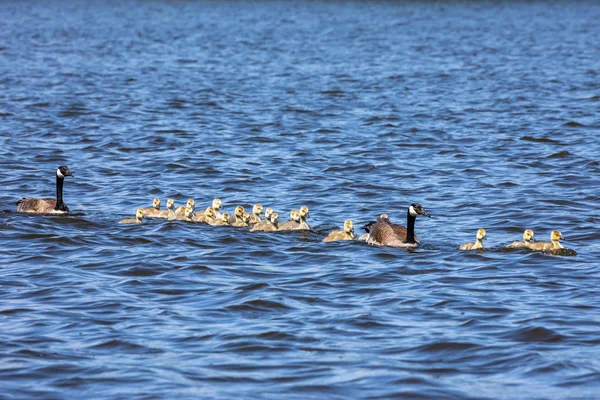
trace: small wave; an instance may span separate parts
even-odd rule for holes
[[[567,158],[574,155],[568,151],[560,151],[562,152],[554,153],[546,158],[553,159]]]
[[[572,127],[576,128],[581,127],[586,127],[586,126],[580,123],[574,121],[570,121],[564,124],[563,125],[563,126],[568,127]]]
[[[566,337],[550,329],[542,327],[528,327],[515,330],[513,330],[504,337],[520,342],[559,342],[564,341]]]
[[[552,139],[546,138],[538,138],[530,136],[524,136],[520,138],[520,140],[538,143],[549,143],[560,144],[560,142]]]
[[[239,304],[226,307],[228,310],[239,311],[256,311],[267,312],[281,310],[288,310],[291,308],[286,305],[282,303],[274,301],[266,300],[252,300]]]

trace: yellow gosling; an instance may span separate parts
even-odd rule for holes
[[[483,245],[482,240],[486,240],[486,233],[485,229],[478,229],[476,236],[476,241],[475,243],[471,242],[466,243],[461,246],[460,246],[459,250],[484,250],[484,246]]]
[[[118,223],[120,224],[139,224],[143,223],[144,212],[142,208],[138,208],[136,212],[136,214],[135,218],[123,219]]]
[[[355,240],[355,235],[352,220],[348,219],[344,221],[344,226],[343,230],[335,230],[330,233],[327,237],[323,239],[323,242],[328,242],[348,240]]]
[[[526,229],[523,234],[523,242],[517,241],[515,241],[507,246],[505,247],[510,248],[529,248],[533,241],[534,237],[534,232],[530,229]]]
[[[563,245],[558,240],[565,240],[560,231],[556,230],[553,230],[550,235],[550,242],[536,242],[531,244],[528,248],[532,250],[539,251],[547,251],[563,249]]]
[[[279,221],[278,214],[274,212],[270,214],[269,218],[254,225],[251,229],[252,232],[259,231],[264,231],[262,232],[271,231],[277,231],[279,227]]]
[[[262,220],[260,216],[263,212],[263,206],[260,204],[255,204],[253,207],[252,213],[250,221],[250,224],[254,224],[259,222]]]
[[[295,230],[299,230],[302,229],[301,226],[301,219],[299,210],[294,209],[290,211],[290,220],[284,222],[280,224],[278,230],[285,231]]]
[[[148,218],[158,218],[161,213],[160,206],[161,202],[159,198],[154,198],[153,201],[152,207],[145,208],[141,209],[144,211],[144,216]]]

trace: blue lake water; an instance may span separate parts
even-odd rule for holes
[[[514,399],[595,399],[600,393],[600,238],[598,223],[600,196],[600,4],[592,2],[384,2],[6,1],[0,4],[0,211],[0,292],[0,398],[130,398],[385,399],[389,398]],[[308,205],[314,233],[252,233],[245,229],[153,220],[141,225],[117,225],[139,206],[150,206],[153,197],[174,198],[178,206],[193,197],[201,210],[219,196],[230,213],[236,205],[273,207],[284,219],[292,208]],[[326,234],[350,217],[358,228],[384,211],[395,222],[404,223],[408,204],[419,201],[434,217],[418,219],[415,228],[422,245],[417,251],[372,246],[359,242],[321,243]],[[15,201],[25,196],[53,197],[55,169],[67,164],[77,175],[65,181],[65,200],[74,216],[56,217],[16,214]],[[551,229],[560,229],[575,257],[502,250],[527,228],[534,229],[537,240],[548,240]],[[458,252],[458,245],[473,240],[479,227],[487,229],[487,252]]]

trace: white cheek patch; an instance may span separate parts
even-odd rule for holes
[[[409,208],[409,212],[411,216],[416,217],[418,215],[413,206],[411,205]]]
[[[59,178],[64,179],[65,177],[65,175],[63,175],[59,167],[59,170],[58,168],[56,174]]]

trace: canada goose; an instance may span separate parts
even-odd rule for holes
[[[243,213],[243,215],[242,216],[237,218],[236,221],[231,223],[232,226],[241,227],[246,227],[250,226],[250,221],[251,215],[248,213]]]
[[[458,250],[475,250],[484,249],[483,245],[482,240],[486,240],[486,233],[485,229],[478,229],[476,236],[476,241],[475,243],[471,242],[466,243],[460,246]]]
[[[161,210],[153,217],[155,218],[159,218],[168,219],[171,215],[175,216],[174,201],[173,199],[168,199],[166,203],[166,210]]]
[[[262,220],[260,216],[262,214],[263,210],[263,206],[260,204],[255,204],[253,207],[252,213],[250,221],[250,224],[254,224],[259,222]]]
[[[63,188],[64,178],[68,176],[74,177],[74,173],[70,171],[67,166],[60,166],[56,171],[56,199],[48,198],[23,198],[16,203],[18,212],[49,214],[67,214],[71,211],[63,201]]]
[[[310,218],[308,206],[301,206],[300,211],[299,209],[300,223],[300,227],[299,229],[305,230],[309,230],[311,229],[309,225],[307,223],[305,219]]]
[[[546,251],[562,249],[564,248],[559,241],[560,239],[565,240],[562,235],[560,231],[556,230],[553,230],[550,235],[550,242],[535,242],[530,244],[529,249],[539,251]]]
[[[347,240],[354,240],[355,237],[352,220],[348,219],[344,221],[344,226],[343,230],[335,230],[330,233],[327,237],[323,239],[323,242],[327,242]]]
[[[159,198],[154,198],[153,201],[152,207],[142,208],[144,212],[144,216],[147,218],[155,218],[162,214],[161,213],[160,206],[161,202]]]
[[[531,229],[526,229],[523,234],[523,242],[516,241],[505,247],[510,248],[529,248],[534,238],[534,233]]]
[[[142,208],[138,208],[136,212],[136,214],[135,218],[122,219],[119,223],[120,224],[139,224],[143,223],[144,212]]]
[[[239,205],[234,209],[234,211],[233,215],[230,219],[231,224],[234,226],[240,226],[235,224],[240,223],[243,218],[243,214],[245,213],[245,208]]]
[[[280,224],[278,230],[285,231],[294,230],[298,230],[302,229],[301,222],[300,211],[295,209],[294,209],[290,211],[290,221],[286,221]]]
[[[213,225],[217,226],[224,225],[231,225],[230,221],[230,217],[229,213],[225,212],[221,214],[221,218],[219,219],[213,220],[215,221],[210,224]]]
[[[255,231],[277,231],[279,227],[279,223],[278,214],[273,212],[268,219],[265,219],[265,220],[258,223],[254,224],[250,231],[254,232]]]
[[[408,207],[407,214],[407,222],[406,235],[404,241],[396,232],[386,219],[379,217],[376,223],[370,227],[370,235],[368,241],[369,244],[384,245],[398,247],[417,247],[420,243],[415,240],[414,229],[415,221],[417,216],[420,215],[430,216],[421,205],[417,203],[413,203]]]
[[[208,206],[206,210],[200,213],[195,214],[194,219],[193,217],[194,222],[199,222],[211,224],[214,223],[217,218],[216,217],[215,211],[212,206]]]

